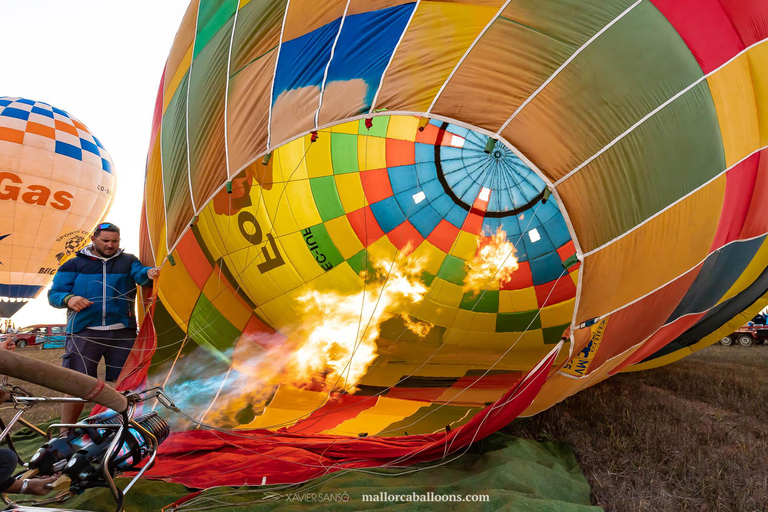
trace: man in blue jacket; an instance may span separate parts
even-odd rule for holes
[[[120,229],[112,223],[103,223],[98,225],[91,238],[92,244],[78,252],[75,258],[68,260],[58,269],[48,294],[49,303],[54,307],[67,309],[67,340],[63,366],[70,369],[96,377],[98,364],[103,356],[106,366],[106,381],[113,382],[118,378],[137,336],[137,325],[135,315],[136,285],[147,286],[158,274],[159,269],[143,266],[136,256],[124,252],[120,247]],[[75,423],[83,408],[83,403],[63,403],[62,423]]]

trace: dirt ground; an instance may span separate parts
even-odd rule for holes
[[[504,430],[520,437],[571,443],[591,486],[593,503],[611,511],[768,511],[768,346],[744,347],[724,347],[716,344],[674,364],[650,371],[619,375],[580,393],[537,416],[518,420]],[[37,424],[59,415],[59,405],[37,406],[24,417]],[[18,353],[59,365],[62,350],[42,350],[29,346]],[[31,393],[43,393],[43,388],[21,383]],[[6,421],[11,413],[6,407],[0,415]]]
[[[653,370],[619,375],[580,393],[536,417],[518,420],[506,429],[509,434],[541,440],[566,441],[573,445],[579,462],[591,485],[593,503],[611,511],[768,511],[768,346],[724,347],[717,344],[673,364]]]

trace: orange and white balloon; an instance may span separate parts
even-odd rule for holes
[[[48,284],[59,265],[84,245],[91,230],[106,215],[112,200],[115,182],[114,167],[110,156],[99,141],[84,124],[64,111],[45,103],[17,97],[0,97],[0,317],[9,317],[35,296]]]

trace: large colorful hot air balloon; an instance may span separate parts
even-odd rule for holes
[[[84,124],[64,111],[45,103],[17,97],[0,97],[0,220],[0,317],[10,317],[30,299],[36,297],[50,281],[59,265],[74,254],[87,240],[90,232],[107,212],[113,197],[115,178],[111,158],[101,143]]]
[[[705,345],[763,303],[768,284],[768,158],[768,2],[753,0],[339,1],[199,1],[192,2],[171,50],[157,100],[146,182],[142,252],[163,266],[142,338],[147,350],[136,353],[121,385],[161,384],[192,421],[236,432],[196,431],[177,435],[163,445],[168,457],[149,473],[197,486],[298,481],[330,470],[383,464],[398,465],[442,457],[493,431],[519,414],[533,414],[624,368],[662,365]]]

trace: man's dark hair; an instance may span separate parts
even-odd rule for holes
[[[98,237],[101,233],[103,231],[120,233],[120,228],[115,225],[108,222],[98,224],[93,234],[94,237]]]

